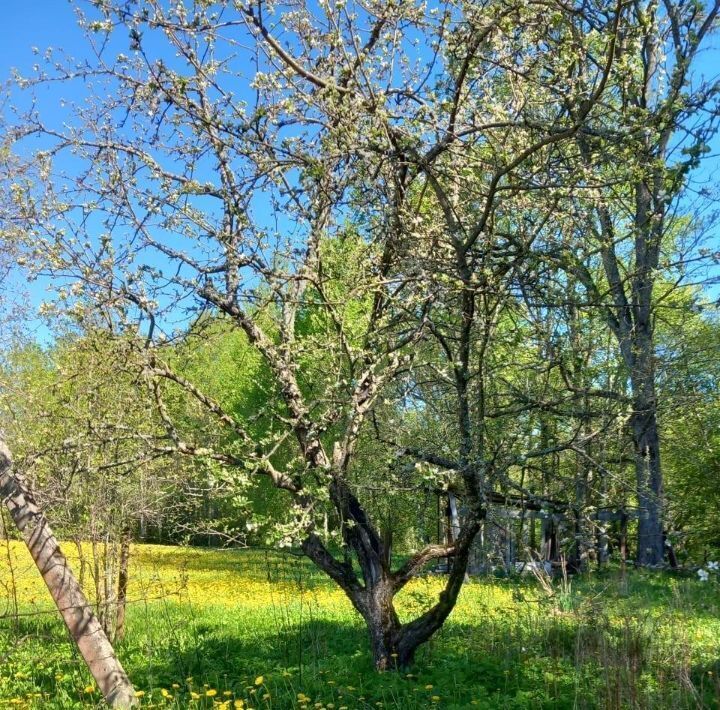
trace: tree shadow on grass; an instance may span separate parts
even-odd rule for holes
[[[300,708],[298,696],[338,708],[375,708],[379,702],[386,708],[538,708],[715,707],[720,693],[712,684],[720,670],[720,663],[693,667],[686,683],[680,662],[660,667],[654,640],[640,626],[609,628],[596,619],[552,611],[527,616],[532,622],[516,616],[478,617],[476,622],[449,621],[445,628],[419,651],[415,665],[398,673],[378,674],[373,670],[366,629],[351,618],[273,616],[269,611],[249,613],[230,607],[206,608],[199,617],[183,604],[155,602],[130,610],[128,638],[115,648],[137,688],[147,691],[147,698],[168,704],[159,694],[163,688],[174,696],[175,708],[189,708],[196,693],[200,707],[210,707],[214,697],[242,698],[250,707]],[[92,708],[97,700],[83,692],[89,678],[59,619],[50,614],[23,618],[13,627],[7,619],[0,623],[0,637],[25,639],[14,648],[3,642],[0,655],[8,649],[5,665],[12,674],[19,668],[32,668],[31,677],[14,681],[13,692],[39,690],[51,694],[60,688],[69,702]],[[57,672],[73,674],[72,683],[56,681]],[[43,707],[71,707],[52,703]]]
[[[271,633],[258,630],[223,627],[203,622],[196,625],[185,647],[172,642],[155,648],[152,656],[132,667],[133,680],[142,688],[180,686],[200,693],[207,692],[203,685],[250,701],[260,693],[254,682],[261,676],[263,689],[276,699],[278,708],[299,707],[298,696],[307,696],[317,702],[352,708],[386,707],[401,708],[550,708],[557,709],[577,707],[572,669],[569,665],[549,683],[538,669],[527,663],[520,648],[497,647],[493,652],[466,642],[469,636],[482,633],[482,627],[455,626],[421,649],[413,667],[379,675],[373,668],[366,630],[361,625],[319,619]]]

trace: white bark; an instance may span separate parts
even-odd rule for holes
[[[13,472],[11,455],[5,444],[0,439],[0,497],[7,507],[14,522],[20,532],[35,563],[68,629],[91,673],[108,704],[113,708],[129,708],[137,703],[132,685],[115,654],[113,648],[73,574],[44,515],[38,508],[28,490]]]

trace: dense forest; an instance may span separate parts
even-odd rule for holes
[[[0,183],[2,306],[0,369],[0,475],[6,542],[22,537],[101,693],[116,708],[141,702],[112,647],[125,638],[131,551],[144,544],[273,550],[308,559],[363,621],[375,670],[406,672],[448,619],[471,579],[529,576],[544,588],[618,571],[716,585],[720,547],[720,366],[716,160],[720,89],[715,45],[720,3],[695,0],[412,2],[94,1],[74,7],[87,43],[69,51],[40,49],[32,72],[14,72],[3,108]],[[432,599],[411,610],[397,601],[403,589],[430,575],[439,582]]]

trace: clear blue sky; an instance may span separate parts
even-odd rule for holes
[[[48,47],[65,47],[72,53],[74,47],[82,47],[84,41],[82,32],[77,25],[75,14],[71,4],[65,0],[4,0],[0,25],[0,81],[4,82],[10,76],[12,69],[17,69],[24,73],[29,73],[33,65],[38,59],[32,48],[37,47],[41,52]],[[30,287],[29,294],[33,307],[37,308],[46,296],[44,287],[40,284]],[[16,296],[21,299],[25,297],[27,289],[22,283],[17,283],[10,297]],[[35,335],[41,340],[45,340],[47,332],[41,322],[36,322],[34,327]]]
[[[4,0],[0,28],[0,75],[6,77],[12,67],[28,70],[36,60],[31,49],[34,45],[42,51],[49,46],[64,47],[70,52],[83,45],[83,34],[77,25],[73,7],[65,0]]]
[[[4,0],[0,33],[0,78],[9,77],[12,67],[31,75],[33,63],[42,63],[42,54],[47,47],[62,48],[69,56],[82,57],[87,47],[82,31],[78,28],[74,5],[66,0]],[[698,64],[698,70],[707,77],[716,76],[720,73],[720,37],[716,34]],[[718,185],[715,175],[720,174],[720,158],[708,160],[703,172],[703,177]],[[67,87],[50,87],[44,98],[51,104],[55,104],[59,113],[59,92],[78,91]],[[31,286],[30,298],[37,307],[45,296],[43,284]],[[715,153],[720,152],[720,140],[715,140]],[[33,51],[34,46],[41,52],[38,57]],[[716,299],[717,288],[710,291]],[[716,245],[720,240],[714,239]],[[42,327],[38,332],[41,336]]]

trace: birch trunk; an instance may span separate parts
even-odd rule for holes
[[[14,522],[21,534],[76,645],[107,702],[112,708],[128,708],[136,704],[133,686],[115,655],[112,647],[71,570],[47,521],[20,480],[13,474],[11,455],[4,443],[0,440],[0,496],[7,507]]]

